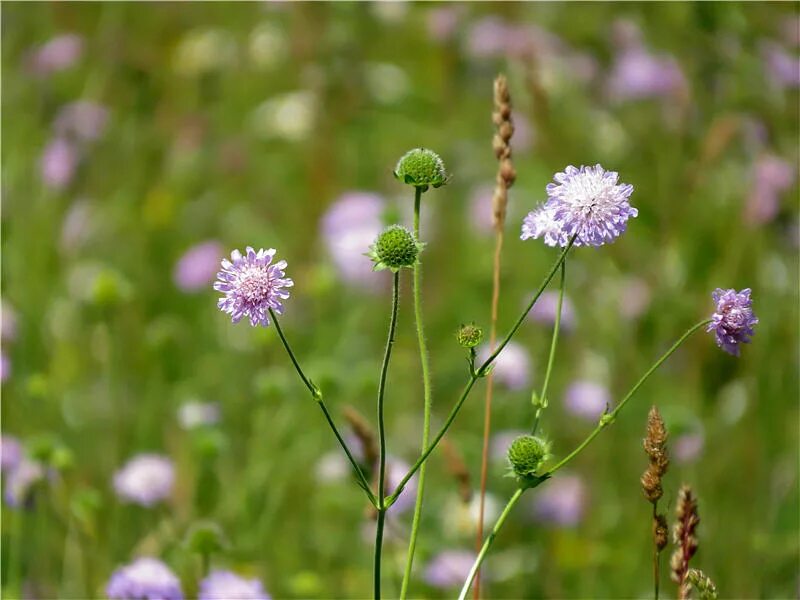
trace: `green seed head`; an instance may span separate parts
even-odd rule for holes
[[[482,341],[483,333],[481,328],[472,323],[467,325],[462,325],[457,334],[458,343],[465,348],[474,348]]]
[[[448,178],[444,164],[439,155],[429,149],[418,148],[409,151],[401,157],[396,166],[394,173],[395,177],[404,183],[420,188],[425,192],[429,186],[436,188],[446,185]]]
[[[398,225],[389,225],[378,237],[372,247],[369,256],[375,263],[375,270],[389,269],[395,272],[404,267],[412,267],[417,263],[418,257],[423,245],[417,241],[413,233],[405,227]]]
[[[515,439],[510,446],[507,454],[510,465],[513,472],[518,478],[525,479],[535,476],[537,472],[549,455],[549,444],[540,438],[529,435],[524,435]]]

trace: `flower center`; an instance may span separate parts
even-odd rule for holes
[[[266,270],[255,268],[249,268],[243,274],[239,282],[238,291],[241,297],[243,297],[248,304],[256,304],[262,301],[269,296],[271,292],[272,282]]]

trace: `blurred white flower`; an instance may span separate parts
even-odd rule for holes
[[[181,427],[185,430],[189,430],[204,426],[213,425],[218,423],[220,419],[220,413],[219,404],[212,402],[203,402],[191,401],[183,404],[179,407],[177,415],[178,421]]]
[[[443,527],[446,533],[454,537],[472,537],[477,531],[480,508],[480,492],[475,490],[469,502],[464,502],[462,498],[456,495],[449,498],[443,509]],[[500,504],[498,500],[493,494],[487,493],[485,497],[484,512],[484,523],[493,523],[499,514]]]
[[[256,67],[262,69],[270,69],[281,63],[286,57],[288,53],[288,45],[286,37],[279,27],[272,23],[268,22],[262,22],[253,29],[249,37],[248,49],[249,53],[249,58]]]
[[[198,29],[189,32],[181,39],[173,55],[173,65],[176,72],[186,76],[195,76],[229,67],[235,63],[237,54],[237,47],[235,37],[228,32],[218,29]]]
[[[385,104],[389,104],[400,101],[408,94],[410,87],[410,81],[408,76],[401,68],[396,65],[388,63],[371,63],[366,66],[366,83],[369,93],[373,97],[380,103]]]
[[[274,138],[282,138],[288,141],[297,142],[306,139],[312,132],[318,108],[318,101],[311,91],[296,91],[274,97],[264,102],[256,108],[252,116],[252,125],[255,132],[260,136],[267,139]]]

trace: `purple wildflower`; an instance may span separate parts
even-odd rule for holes
[[[497,381],[511,390],[520,390],[528,387],[530,381],[531,361],[528,353],[522,345],[512,341],[508,343],[494,361],[493,378]],[[483,345],[478,352],[479,359],[482,363],[490,356],[489,345]]]
[[[155,454],[140,454],[129,461],[113,475],[113,485],[117,494],[122,500],[143,506],[150,507],[162,500],[166,499],[171,493],[174,482],[174,467],[172,461],[165,457]]]
[[[11,362],[6,354],[0,354],[0,382],[5,382],[11,374]]]
[[[458,5],[452,4],[431,9],[426,15],[426,23],[429,36],[432,40],[439,42],[446,42],[456,34],[464,12],[464,7]]]
[[[281,315],[283,311],[281,300],[289,298],[289,292],[284,289],[294,285],[293,281],[285,276],[286,261],[282,260],[272,264],[276,249],[261,249],[257,252],[248,245],[245,256],[237,249],[231,253],[231,261],[225,259],[221,260],[222,269],[217,275],[218,280],[213,285],[214,289],[226,295],[218,300],[218,307],[224,312],[231,315],[232,320],[235,324],[247,315],[252,326],[260,325],[266,328],[270,323],[267,310],[271,309]]]
[[[745,210],[745,222],[758,225],[770,222],[777,216],[780,206],[780,195],[793,185],[795,177],[795,170],[792,164],[778,156],[767,154],[758,158],[754,166],[753,183],[747,202]]]
[[[539,297],[529,313],[530,318],[537,322],[549,325],[554,325],[558,309],[558,302],[559,292],[546,291]],[[563,299],[561,310],[561,320],[560,325],[563,330],[567,331],[574,328],[576,319],[575,310],[571,300],[565,295]]]
[[[762,45],[762,53],[767,73],[774,84],[778,87],[784,89],[786,88],[793,89],[800,87],[800,58],[795,54],[791,54],[784,49],[781,45],[773,42],[764,42]]]
[[[415,503],[417,488],[417,473],[410,479],[397,499],[390,508],[388,514],[394,516],[407,511],[413,507]],[[395,458],[388,458],[387,465],[386,480],[388,489],[393,490],[398,486],[402,479],[410,469],[410,465],[399,459]]]
[[[561,223],[555,219],[555,204],[547,202],[540,205],[528,214],[523,220],[522,231],[520,238],[522,240],[543,238],[543,241],[549,246],[564,246],[568,243],[569,237],[565,232]]]
[[[425,566],[424,578],[427,583],[433,587],[445,589],[462,585],[467,577],[476,558],[476,554],[472,551],[462,550],[448,550],[438,554]]]
[[[108,120],[108,110],[103,106],[95,102],[87,100],[79,100],[66,105],[61,108],[54,123],[54,129],[59,136],[83,142],[95,141],[102,135]]]
[[[604,386],[596,382],[580,380],[572,383],[565,392],[564,401],[565,406],[570,413],[590,421],[596,421],[603,413],[606,408],[611,402],[611,395],[608,389]]]
[[[78,152],[72,143],[63,137],[56,137],[45,147],[40,160],[40,170],[42,179],[47,186],[54,189],[60,189],[66,187],[71,181],[76,171],[79,159]]]
[[[674,438],[671,444],[671,453],[677,462],[682,463],[689,463],[697,459],[702,452],[705,444],[705,438],[702,429],[681,434]]]
[[[222,247],[220,243],[214,240],[209,240],[193,246],[186,251],[178,261],[173,272],[173,279],[177,287],[185,292],[192,292],[202,289],[212,281],[217,270],[219,257],[222,253]]]
[[[617,57],[608,81],[609,96],[617,102],[656,97],[673,97],[683,95],[686,89],[686,80],[676,60],[672,57],[663,55],[659,56],[649,53],[645,48],[637,47],[623,51]]]
[[[22,507],[28,504],[31,499],[30,493],[33,486],[44,478],[45,474],[45,469],[41,464],[26,457],[22,456],[16,466],[6,476],[4,483],[4,498],[7,504],[12,507]]]
[[[754,333],[753,326],[758,323],[758,319],[754,316],[751,306],[751,289],[747,288],[738,293],[733,289],[724,290],[718,287],[711,295],[716,305],[716,309],[706,330],[708,332],[715,331],[717,345],[725,351],[734,356],[739,356],[740,352],[739,343],[750,343],[750,338]]]
[[[112,600],[184,600],[179,579],[162,561],[148,557],[142,557],[125,566],[118,568],[112,575],[106,587],[106,595]]]
[[[574,527],[580,522],[583,516],[586,504],[586,492],[585,485],[580,477],[573,475],[561,475],[545,485],[532,496],[532,516],[538,521],[564,527]]]
[[[469,210],[470,222],[476,231],[483,234],[491,234],[494,230],[492,221],[493,187],[491,186],[481,185],[473,190],[470,196],[469,205]]]
[[[22,447],[18,439],[9,435],[2,434],[0,437],[0,470],[5,472],[12,471],[19,465],[23,458],[23,454]]]
[[[28,59],[31,70],[38,75],[47,75],[68,69],[79,60],[83,52],[84,41],[80,36],[73,34],[62,34],[51,39],[36,49]]]
[[[214,570],[204,579],[200,583],[199,600],[270,600],[270,596],[266,593],[260,580],[256,578],[248,579],[240,576],[230,571]]]

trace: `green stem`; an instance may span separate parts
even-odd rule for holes
[[[557,471],[566,465],[582,451],[602,430],[613,422],[618,414],[625,405],[645,382],[661,365],[670,356],[696,331],[709,323],[711,319],[706,319],[695,324],[682,335],[644,374],[631,389],[613,411],[602,416],[597,426],[577,448],[548,471],[547,475],[551,476]]]
[[[503,348],[517,331],[527,315],[561,265],[574,241],[573,236],[553,266],[517,322],[501,344],[480,367],[474,369],[459,399],[451,410],[443,426],[434,438],[432,443],[426,447],[420,456],[398,485],[394,492],[389,498],[389,505],[394,501],[417,470],[422,469],[427,458],[444,436],[454,420],[478,378],[486,374],[488,368],[495,360]]]
[[[423,453],[428,446],[430,435],[431,408],[432,404],[428,353],[424,330],[421,302],[421,261],[415,264],[413,271],[413,292],[414,310],[422,374],[424,403],[423,420],[422,448]],[[401,588],[400,596],[401,600],[407,596],[421,517],[425,478],[425,465],[421,462],[419,479],[406,562]],[[416,186],[415,191],[413,228],[415,237],[420,241],[420,208],[423,189]]]
[[[537,402],[536,411],[531,435],[535,435],[539,424],[542,411],[548,406],[547,396],[547,392],[552,370],[560,327],[563,300],[565,289],[565,281],[566,259],[561,263],[561,270],[560,287],[556,315],[545,377],[541,392]]]
[[[399,270],[393,275],[393,290],[391,316],[388,337],[380,375],[377,406],[380,445],[379,450],[378,510],[374,558],[374,583],[375,599],[380,600],[381,572],[381,559],[383,534],[386,510],[385,501],[386,444],[385,436],[384,403],[388,367],[395,338],[399,298]]]
[[[375,496],[370,489],[369,484],[361,468],[353,456],[346,443],[340,434],[324,402],[321,390],[306,376],[299,364],[285,336],[274,311],[269,308],[269,313],[272,319],[279,337],[297,372],[303,382],[320,408],[336,438],[339,444],[345,453],[358,479],[359,486],[363,489],[372,504],[377,506]]]
[[[471,569],[459,595],[459,600],[464,600],[469,592],[472,583],[489,549],[512,509],[524,492],[526,488],[519,488],[511,497],[500,515],[491,532],[487,537]]]

